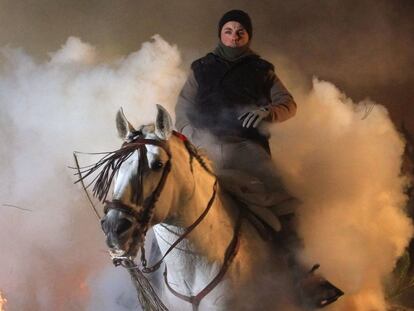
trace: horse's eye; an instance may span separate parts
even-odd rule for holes
[[[118,227],[117,225],[116,233],[120,235],[121,234],[125,232],[131,228],[132,224],[132,222],[126,219],[121,219],[119,222]]]
[[[151,169],[155,171],[157,171],[161,169],[163,167],[163,163],[161,161],[157,160],[158,161],[154,161],[151,165]]]

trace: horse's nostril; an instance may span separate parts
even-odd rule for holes
[[[109,238],[107,240],[107,244],[110,249],[111,247],[111,249],[115,247],[115,243],[113,243],[113,240]]]

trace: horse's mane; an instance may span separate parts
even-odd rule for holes
[[[212,167],[212,162],[208,157],[204,149],[194,146],[189,140],[185,140],[184,143],[190,155],[190,165],[194,157],[199,163],[206,171],[212,175],[215,175],[214,171]]]

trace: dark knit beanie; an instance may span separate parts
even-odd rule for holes
[[[245,29],[249,35],[249,39],[253,38],[252,37],[253,32],[251,19],[247,13],[241,10],[232,10],[225,13],[220,20],[218,26],[218,33],[219,39],[221,36],[221,32],[222,28],[227,22],[231,21],[235,21],[240,23]]]

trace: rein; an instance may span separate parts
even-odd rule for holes
[[[225,253],[224,257],[223,264],[220,270],[212,280],[196,295],[188,296],[180,293],[173,289],[168,282],[167,275],[167,266],[166,266],[163,274],[166,285],[172,294],[179,298],[192,304],[193,306],[193,310],[198,310],[198,307],[202,299],[210,293],[220,282],[223,278],[238,252],[239,247],[240,243],[240,235],[242,220],[242,211],[240,211],[233,233],[233,237],[228,246]]]
[[[208,203],[206,208],[203,212],[196,220],[193,224],[186,228],[183,234],[179,235],[177,239],[168,249],[159,261],[151,267],[147,267],[143,264],[144,268],[141,270],[145,273],[152,273],[158,270],[166,256],[183,240],[198,226],[208,213],[215,199],[217,191],[217,178],[213,186],[213,193]],[[143,258],[145,263],[145,258]]]

